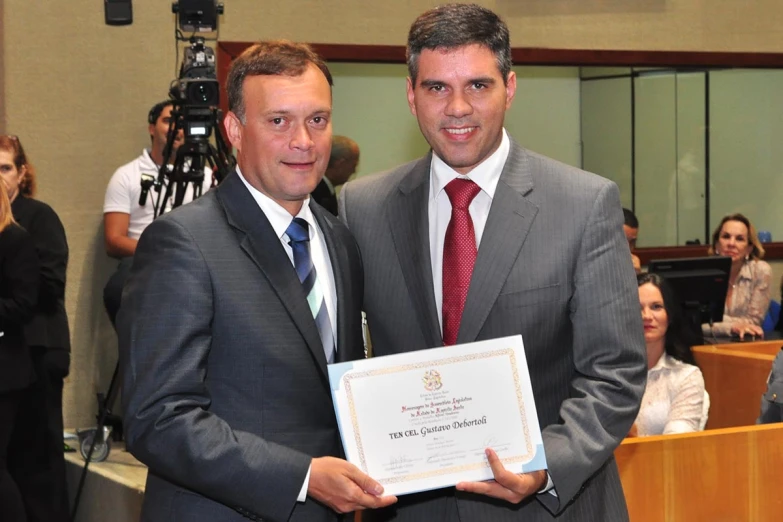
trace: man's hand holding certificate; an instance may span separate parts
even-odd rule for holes
[[[546,463],[521,336],[499,339],[337,364],[328,366],[332,393],[347,460],[382,484],[387,495],[398,495],[494,478],[485,450],[489,448],[496,454],[495,471],[502,470],[515,474],[545,469]],[[503,493],[500,484],[489,484],[485,494]],[[460,489],[475,491],[479,485],[461,484]]]

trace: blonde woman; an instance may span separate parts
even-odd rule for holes
[[[0,430],[0,520],[7,522],[23,522],[27,520],[23,503],[18,487],[8,471],[8,448],[18,417],[20,404],[35,378],[32,362],[25,342],[23,326],[34,314],[38,293],[39,267],[33,241],[26,231],[14,222],[5,183],[0,182],[0,333]]]
[[[703,333],[708,336],[730,336],[735,335],[742,338],[746,336],[763,337],[762,323],[767,312],[771,297],[770,285],[771,271],[770,265],[762,260],[765,252],[757,237],[756,231],[748,218],[741,214],[735,213],[724,217],[713,234],[710,253],[731,257],[732,263],[729,279],[729,285],[725,306],[723,321],[712,325],[702,325]]]

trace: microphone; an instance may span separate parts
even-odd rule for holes
[[[139,199],[139,205],[143,207],[146,205],[147,196],[151,187],[152,187],[155,181],[155,176],[151,174],[143,173],[141,175],[141,191]]]

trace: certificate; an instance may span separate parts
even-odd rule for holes
[[[382,484],[387,495],[399,495],[450,486],[462,481],[492,480],[493,476],[484,452],[487,447],[495,450],[506,469],[518,473],[546,469],[546,463],[521,335],[498,339],[329,365],[328,369],[334,405],[347,460]]]

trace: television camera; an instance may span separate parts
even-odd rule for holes
[[[151,188],[157,193],[153,204],[155,217],[182,204],[189,187],[192,192],[192,200],[201,195],[205,177],[211,174],[213,185],[220,182],[235,168],[236,162],[220,128],[221,112],[218,108],[220,91],[216,71],[216,57],[213,49],[206,44],[206,38],[194,33],[217,31],[219,15],[223,13],[223,5],[213,0],[181,0],[172,4],[172,12],[178,15],[179,29],[175,32],[177,42],[188,41],[177,79],[172,82],[169,95],[173,102],[172,116],[162,157],[171,159],[160,166],[157,176],[147,175],[142,177],[139,205],[144,205]],[[181,131],[184,139],[180,146],[176,147],[177,137]],[[186,38],[182,31],[194,32],[191,36]],[[214,145],[209,141],[214,131]]]

